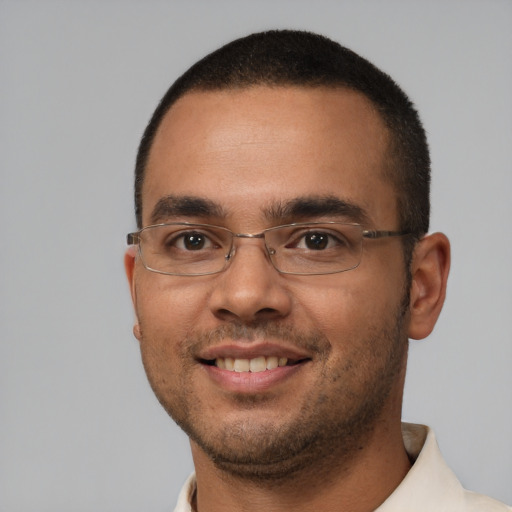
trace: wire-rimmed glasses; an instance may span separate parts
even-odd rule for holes
[[[302,275],[315,275],[339,273],[356,268],[361,263],[363,240],[407,235],[409,232],[399,231],[365,230],[359,223],[323,222],[297,223],[268,228],[257,234],[234,233],[227,228],[206,224],[180,222],[151,225],[127,235],[127,244],[137,245],[140,257],[145,268],[150,271],[168,275],[185,276],[198,276],[219,273],[226,269],[236,252],[235,240],[243,238],[263,239],[269,259],[276,270],[280,273]]]

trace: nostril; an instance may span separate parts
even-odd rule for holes
[[[275,314],[276,312],[276,310],[272,308],[263,308],[259,310],[258,313],[262,315],[269,314]]]

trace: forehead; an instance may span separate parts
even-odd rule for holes
[[[351,90],[334,88],[267,87],[259,86],[246,89],[188,93],[177,101],[165,116],[157,132],[148,160],[143,191],[143,216],[145,225],[155,204],[165,195],[202,197],[219,204],[228,215],[242,213],[253,216],[270,204],[308,196],[332,196],[349,200],[367,210],[372,218],[384,213],[393,221],[395,213],[395,195],[391,185],[384,178],[389,132],[370,102],[362,95]]]

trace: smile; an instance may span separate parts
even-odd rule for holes
[[[308,355],[289,348],[285,348],[274,345],[246,348],[231,344],[226,346],[212,348],[202,353],[202,357],[197,358],[206,375],[224,390],[238,394],[259,394],[264,393],[283,383],[307,366],[313,360]]]
[[[240,373],[245,372],[257,373],[293,364],[294,362],[285,357],[269,356],[268,357],[262,356],[249,359],[225,357],[226,358],[218,358],[212,362],[217,368],[224,370],[232,371]]]

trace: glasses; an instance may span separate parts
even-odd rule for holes
[[[167,275],[186,276],[198,276],[219,273],[226,269],[236,253],[235,239],[247,238],[252,239],[263,239],[269,259],[276,270],[280,273],[302,275],[317,275],[339,273],[356,268],[361,263],[363,239],[374,239],[407,235],[405,231],[384,231],[366,230],[358,224],[333,222],[315,222],[311,223],[297,223],[268,228],[257,234],[234,233],[227,228],[205,224],[179,223],[168,223],[147,226],[139,231],[127,235],[127,244],[137,245],[140,257],[145,268],[150,271]]]

